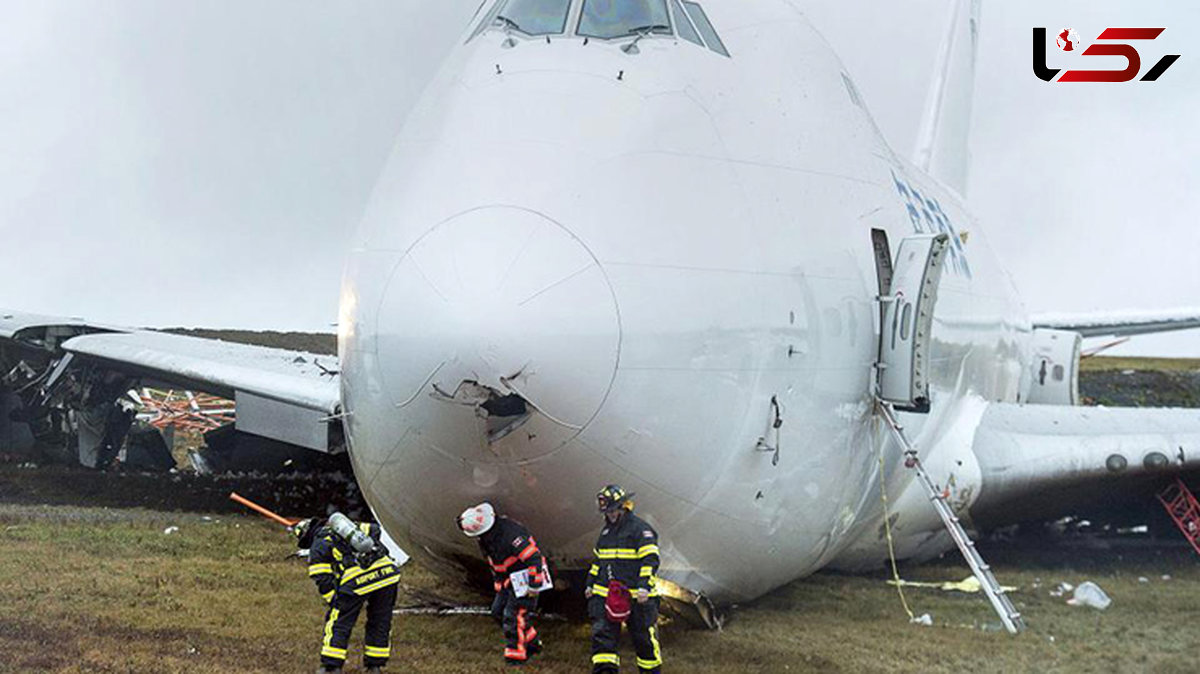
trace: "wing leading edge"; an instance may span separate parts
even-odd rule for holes
[[[1119,337],[1187,329],[1200,327],[1200,307],[1160,311],[1128,311],[1064,314],[1045,314],[1034,316],[1032,320],[1034,327],[1075,331],[1086,337],[1114,336]]]

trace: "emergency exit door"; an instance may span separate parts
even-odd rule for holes
[[[882,262],[888,258],[886,238],[883,234],[883,251],[879,250],[881,232],[873,233],[876,242],[881,308],[878,379],[880,397],[901,409],[924,412],[929,410],[929,358],[933,312],[949,239],[947,234],[910,236],[902,239],[896,256],[888,266]]]

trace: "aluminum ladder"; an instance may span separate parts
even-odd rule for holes
[[[947,495],[937,488],[920,462],[916,449],[909,441],[902,426],[897,419],[891,403],[877,397],[875,406],[904,451],[906,467],[915,470],[918,480],[973,573],[980,583],[981,587],[1007,631],[1014,634],[1024,631],[1026,626],[1022,617],[999,584],[989,566],[982,557],[947,501]]]

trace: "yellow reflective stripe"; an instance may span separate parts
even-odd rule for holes
[[[654,656],[653,664],[645,666],[647,668],[654,668],[662,665],[662,660],[660,644],[657,635],[657,626],[649,626],[649,634],[651,642],[653,646]]]
[[[640,570],[640,577],[653,577],[653,568],[650,566],[643,566]]]
[[[344,649],[338,649],[330,647],[323,647],[321,651],[322,656],[338,659],[345,660],[347,656],[347,651]]]
[[[332,601],[335,591],[332,590],[320,596],[328,603]]]
[[[366,534],[370,534],[370,523],[360,523],[358,526],[360,531]]]
[[[310,564],[307,571],[310,576],[320,575],[318,574],[328,573],[332,574],[333,570],[331,564],[325,563]]]
[[[364,573],[384,568],[395,564],[390,557],[384,556],[365,569],[357,566],[348,567],[342,576],[342,583],[350,580]]]
[[[608,548],[606,549],[597,549],[595,553],[598,559],[638,559],[638,550],[633,548]]]
[[[325,627],[323,645],[321,654],[331,657],[341,659],[345,659],[347,650],[334,648],[331,644],[333,636],[333,627],[339,615],[339,610],[335,608],[330,610],[328,618]]]
[[[608,664],[619,665],[620,661],[618,655],[614,653],[597,653],[592,656],[592,662],[595,664]]]
[[[383,658],[390,658],[390,647],[383,647],[365,646],[365,655],[370,657]]]
[[[399,575],[393,575],[385,579],[377,582],[354,590],[355,594],[362,595],[367,594],[380,588],[399,583]]]
[[[371,565],[367,570],[375,570],[395,563],[393,561],[389,556],[384,556]]]
[[[637,550],[637,557],[645,557],[651,555],[655,555],[659,554],[659,546],[655,544],[651,544],[643,546]]]
[[[338,548],[334,547],[332,550],[332,555],[336,561],[340,561],[343,559],[343,555]]]
[[[600,570],[598,565],[594,564],[590,567],[589,574],[590,575],[594,576],[598,575]]]
[[[647,670],[662,666],[661,659],[651,660],[645,660],[641,658],[637,658],[637,665],[639,669]]]
[[[609,587],[597,584],[593,584],[592,589],[593,595],[601,597],[607,597],[609,592],[608,588]]]

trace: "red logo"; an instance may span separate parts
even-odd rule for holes
[[[1076,46],[1079,42],[1077,35],[1074,29],[1068,28],[1059,33],[1057,39],[1057,44],[1058,48],[1064,51],[1074,51]]]
[[[1049,68],[1046,64],[1047,30],[1043,27],[1034,27],[1033,32],[1033,69],[1036,76],[1047,82],[1129,82],[1136,78],[1142,70],[1141,56],[1138,50],[1130,44],[1116,41],[1150,41],[1159,37],[1166,29],[1162,28],[1107,28],[1097,37],[1097,42],[1081,52],[1081,56],[1120,56],[1126,60],[1126,68],[1119,70],[1068,70],[1056,79],[1061,70]],[[1144,82],[1156,81],[1181,55],[1165,55],[1139,79]],[[1058,47],[1063,51],[1074,51],[1080,44],[1074,30],[1068,28],[1059,33],[1056,40]]]

